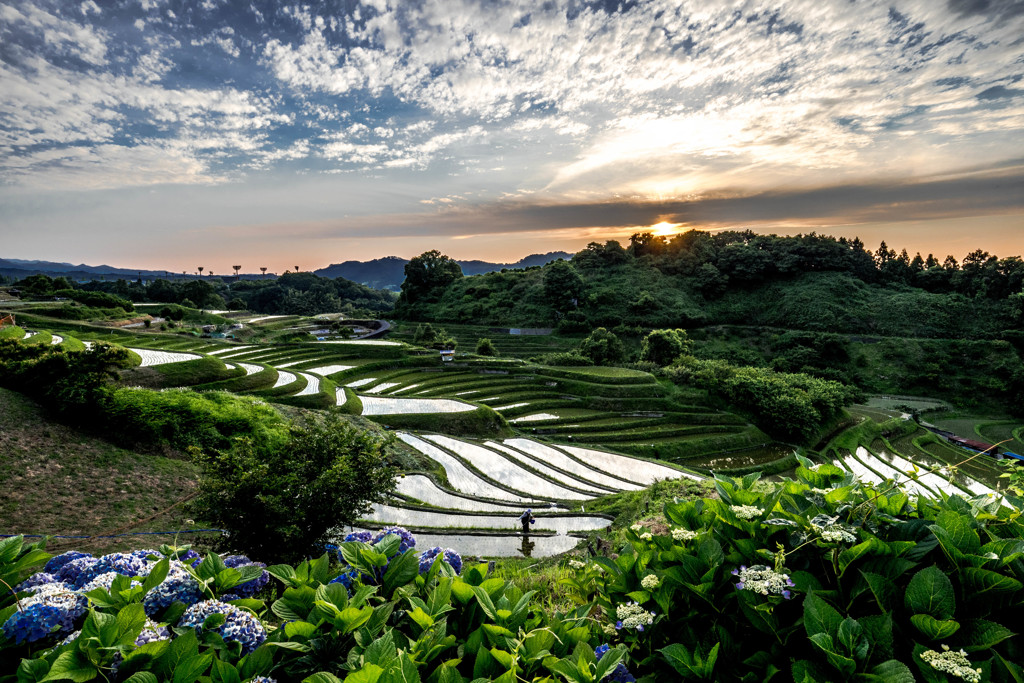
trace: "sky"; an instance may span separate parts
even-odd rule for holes
[[[617,2],[464,0],[343,0],[305,4],[228,0],[0,1],[0,258],[21,258],[222,273],[241,263],[244,272],[312,269],[351,259],[414,255],[435,248],[457,258],[511,262],[533,252],[570,251],[648,229],[665,235],[692,228],[859,236],[868,244],[960,257],[978,247],[1004,257],[1024,253],[1024,3],[1020,0],[790,0],[786,2],[658,0]]]

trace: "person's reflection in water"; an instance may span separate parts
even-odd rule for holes
[[[520,551],[524,557],[532,557],[532,553],[534,549],[536,544],[531,540],[529,536],[523,536],[521,544]]]

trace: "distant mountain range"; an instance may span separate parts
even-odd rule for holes
[[[149,279],[169,277],[181,277],[179,273],[163,270],[119,268],[106,265],[95,266],[38,260],[0,258],[0,275],[17,278],[22,278],[36,274],[43,274],[53,277],[61,276],[74,280],[87,280],[104,278]],[[340,277],[378,289],[399,289],[404,278],[404,266],[410,261],[393,255],[369,261],[348,261],[313,271],[318,275],[330,278]],[[473,275],[496,271],[506,268],[517,269],[543,265],[560,258],[570,259],[572,254],[565,252],[552,252],[544,254],[533,254],[513,263],[504,264],[476,260],[458,261],[465,275]],[[242,279],[261,278],[260,274],[243,274]],[[232,276],[229,271],[216,276]],[[188,277],[195,277],[190,271]]]
[[[390,256],[369,261],[347,261],[314,271],[318,275],[331,278],[342,277],[378,289],[399,289],[405,277],[404,268],[410,260],[394,256]],[[466,276],[498,271],[505,268],[512,269],[522,269],[534,266],[541,266],[561,258],[570,259],[572,254],[565,252],[551,252],[543,254],[535,254],[525,257],[514,263],[495,263],[477,260],[457,261]]]

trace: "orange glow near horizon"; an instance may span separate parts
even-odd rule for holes
[[[648,229],[654,236],[663,237],[671,236],[679,233],[683,231],[684,227],[682,224],[672,223],[663,221],[650,226]]]

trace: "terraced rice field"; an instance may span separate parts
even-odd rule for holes
[[[409,474],[399,480],[396,492],[398,496],[391,504],[377,506],[361,523],[381,525],[396,524],[416,529],[418,539],[424,531],[441,545],[454,546],[468,539],[475,539],[464,547],[483,556],[545,555],[574,547],[576,540],[570,536],[560,541],[532,534],[524,539],[518,519],[524,508],[530,507],[537,520],[533,532],[554,532],[556,539],[571,534],[602,530],[610,524],[610,519],[597,515],[563,513],[558,510],[565,502],[581,502],[612,492],[640,489],[639,485],[607,474],[596,465],[588,465],[560,449],[527,439],[511,439],[502,444],[491,441],[481,443],[440,435],[416,435],[401,431],[398,438],[440,466],[445,472],[447,487],[441,485],[425,474]],[[673,468],[621,456],[606,460],[623,469],[639,470],[655,478],[697,477]],[[574,475],[548,464],[552,461],[573,470]],[[543,453],[545,462],[527,456],[528,452]],[[503,531],[502,535],[493,535],[494,530]]]

